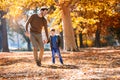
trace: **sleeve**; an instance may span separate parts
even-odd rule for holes
[[[48,28],[46,18],[44,21],[44,27],[47,39],[48,39]]]
[[[31,21],[32,21],[33,15],[27,20],[26,24],[25,29],[26,27],[26,31],[28,31],[28,26]]]

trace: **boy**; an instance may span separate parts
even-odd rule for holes
[[[51,32],[50,41],[51,48],[52,54],[52,63],[55,64],[55,54],[57,54],[59,58],[61,64],[63,64],[62,55],[61,57],[59,46],[60,48],[60,36],[55,34],[55,29],[51,29],[50,34]]]

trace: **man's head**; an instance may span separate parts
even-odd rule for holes
[[[43,16],[45,16],[47,14],[48,10],[48,8],[44,6],[42,7],[41,7],[40,11]]]

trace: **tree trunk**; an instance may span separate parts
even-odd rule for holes
[[[0,53],[2,49],[2,31],[0,29]],[[0,27],[1,27],[1,26],[0,25]]]
[[[3,48],[2,51],[5,52],[9,52],[8,43],[7,30],[6,26],[7,27],[6,23],[6,19],[4,18],[2,18],[2,44],[3,42],[2,47]]]
[[[63,31],[64,35],[63,33],[64,39],[64,49],[66,50],[70,50],[71,51],[76,50],[76,46],[74,33],[73,29],[72,24],[70,13],[70,8],[68,6],[64,6],[64,4],[61,8],[62,13],[63,27]]]
[[[28,37],[27,42],[28,51],[32,51],[30,39]]]
[[[77,37],[76,33],[75,35],[75,40],[76,46],[78,49]]]
[[[84,47],[83,42],[82,33],[81,31],[79,35],[80,41],[80,48],[83,48]]]
[[[100,30],[101,29],[97,28],[95,36],[95,47],[101,47],[100,40]]]
[[[64,31],[60,32],[61,37],[61,41],[60,46],[62,50],[64,49],[64,45],[62,44],[64,44],[63,39],[63,32]]]
[[[2,15],[2,11],[0,9],[0,53],[2,49],[2,21],[1,23]]]
[[[21,28],[20,31],[23,33],[20,33],[26,41],[27,43],[27,47],[28,51],[32,51],[30,39],[29,38],[25,36],[24,32]]]

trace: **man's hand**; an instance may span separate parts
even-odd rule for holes
[[[48,41],[49,40],[43,40],[43,42],[45,45]]]
[[[26,36],[30,38],[30,34],[27,30],[25,33]]]

